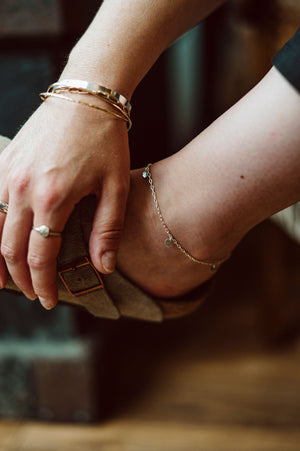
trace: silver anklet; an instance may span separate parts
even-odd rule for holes
[[[151,174],[150,168],[152,164],[150,162],[145,168],[141,176],[145,179],[148,178],[149,183],[151,192],[156,209],[160,220],[165,231],[168,236],[165,241],[165,245],[170,248],[174,244],[181,252],[193,262],[199,264],[203,265],[208,266],[211,272],[216,272],[219,265],[229,258],[229,256],[221,260],[214,262],[209,262],[197,259],[191,255],[189,253],[185,248],[184,249],[171,232],[165,222],[162,215],[158,201],[156,193]]]

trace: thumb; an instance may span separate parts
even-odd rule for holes
[[[90,237],[89,246],[89,250],[92,261],[95,266],[100,272],[105,274],[110,273],[114,270],[117,259],[117,254],[122,233],[123,228],[127,197],[127,190],[113,189],[103,189],[95,212],[92,231]]]

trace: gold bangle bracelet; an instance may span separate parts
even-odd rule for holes
[[[103,112],[105,112],[127,123],[127,130],[129,131],[132,125],[130,118],[125,116],[124,114],[120,115],[118,114],[96,105],[85,102],[78,100],[73,99],[64,95],[52,92],[42,92],[44,93],[40,93],[40,98],[44,101],[45,101],[50,97],[59,98],[73,103],[82,105],[99,110]]]
[[[68,88],[83,89],[88,90],[96,94],[100,93],[113,101],[122,105],[127,111],[130,114],[132,108],[130,102],[121,94],[114,90],[100,85],[96,83],[73,79],[63,79],[65,80],[60,80],[50,85],[47,90],[48,92],[52,92],[52,91],[62,87]]]
[[[68,87],[56,87],[58,88],[54,88],[50,91],[46,92],[61,93],[68,92],[72,94],[86,95],[90,95],[102,100],[112,105],[127,117],[130,117],[130,113],[124,105],[119,102],[118,102],[101,92],[97,93],[93,91],[87,89],[83,89]]]
[[[128,123],[131,123],[130,129],[132,125],[130,118],[130,114],[126,108],[121,103],[117,102],[113,99],[101,93],[96,93],[96,92],[85,89],[68,87],[55,87],[51,90],[53,91],[48,91],[46,92],[55,93],[61,93],[68,92],[72,94],[92,95],[93,96],[104,101],[105,102],[110,104],[111,105],[121,113],[126,119]]]

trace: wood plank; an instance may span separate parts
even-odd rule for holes
[[[160,367],[159,380],[154,380],[140,397],[139,402],[126,411],[126,415],[136,415],[140,418],[156,419],[176,421],[194,424],[208,423],[225,424],[250,424],[270,427],[283,426],[300,427],[300,352],[296,350],[287,354],[275,353],[268,354],[264,353],[257,356],[238,356],[226,360],[210,361],[205,359],[184,364],[170,365],[170,360],[165,368]]]
[[[102,425],[90,426],[58,425],[27,423],[18,426],[13,438],[8,446],[0,446],[0,451],[52,451],[56,450],[69,451],[161,451],[173,450],[179,451],[254,451],[294,451],[299,450],[300,436],[299,429],[280,429],[239,426],[230,427],[211,425],[186,425],[182,427],[181,423],[171,422],[150,422],[124,420],[115,421]]]

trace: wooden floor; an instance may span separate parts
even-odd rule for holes
[[[111,357],[113,364],[107,387],[111,407],[104,420],[95,425],[60,424],[25,422],[0,422],[0,451],[6,451],[175,451],[300,451],[300,339],[295,336],[274,340],[274,330],[270,336],[263,309],[259,304],[261,289],[258,283],[256,265],[252,265],[252,272],[238,271],[241,264],[238,255],[221,273],[213,296],[198,312],[190,317],[160,326],[133,322],[124,322],[117,326]]]
[[[0,430],[4,429],[4,433],[1,433],[2,444],[0,446],[0,450],[45,451],[51,450],[72,451],[92,450],[111,451],[139,451],[176,450],[192,451],[196,450],[215,451],[221,450],[228,451],[246,451],[266,450],[295,451],[299,450],[299,431],[292,429],[282,430],[252,427],[209,425],[189,425],[183,428],[177,423],[168,423],[148,422],[124,420],[125,421],[114,421],[109,424],[96,427],[57,426],[28,424],[24,425],[3,425]]]
[[[155,368],[155,374],[145,391],[139,395],[123,413],[100,424],[91,426],[5,422],[0,423],[0,451],[80,451],[84,450],[123,451],[154,451],[171,450],[190,451],[194,450],[225,451],[268,451],[300,451],[300,385],[299,381],[300,367],[300,345],[287,350],[278,352],[271,351],[256,355],[234,355],[222,358],[193,358],[182,355],[168,359]]]

